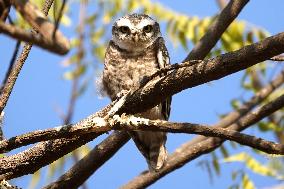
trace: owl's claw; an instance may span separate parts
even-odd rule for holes
[[[142,87],[146,85],[150,80],[150,77],[148,76],[143,76],[143,77],[140,81],[140,87]]]
[[[127,94],[128,92],[128,90],[121,90],[116,96],[116,98],[117,100],[121,98]]]

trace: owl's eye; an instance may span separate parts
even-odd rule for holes
[[[149,33],[153,30],[153,27],[150,25],[148,25],[144,27],[143,30],[144,32]]]
[[[125,26],[122,26],[119,28],[122,33],[128,33],[130,31],[129,27]]]

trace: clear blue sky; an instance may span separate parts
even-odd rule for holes
[[[30,131],[41,129],[54,127],[61,124],[61,120],[55,110],[59,107],[65,112],[69,98],[71,83],[62,79],[62,73],[66,70],[59,64],[64,58],[50,53],[37,48],[34,46],[18,79],[5,111],[4,133],[7,138]],[[218,114],[226,113],[231,110],[230,104],[230,100],[235,97],[239,97],[242,93],[239,80],[242,74],[238,73],[220,80],[184,91],[174,96],[173,100],[171,118],[172,121],[185,121],[189,122],[213,124],[218,120]],[[89,188],[116,188],[124,184],[147,167],[146,163],[142,156],[131,141],[126,145],[108,162],[88,180],[88,184]],[[215,177],[213,184],[209,182],[208,174],[197,165],[198,162],[210,157],[206,155],[198,159],[191,162],[182,168],[168,175],[160,180],[149,188],[201,188],[227,188],[232,182],[230,173],[237,168],[241,169],[246,168],[241,164],[235,163],[222,165],[221,176],[217,178]],[[280,0],[265,1],[255,0],[251,0],[239,16],[239,18],[266,29],[272,34],[278,33],[284,31],[284,14],[283,12],[284,2]],[[195,15],[203,17],[214,15],[219,9],[214,1],[199,1],[195,0],[185,1],[173,1],[168,0],[162,1],[166,6],[189,15]],[[109,99],[99,99],[95,91],[94,87],[91,87],[78,101],[75,114],[73,120],[75,122],[95,112],[109,103]],[[15,45],[15,41],[0,34],[0,53],[2,62],[0,72],[0,78],[3,78],[6,69]],[[169,134],[167,146],[170,153],[177,147],[192,137],[192,135],[175,134]],[[261,188],[277,184],[277,181],[264,177],[249,172],[249,175],[255,183],[257,188]],[[179,62],[186,56],[186,52],[180,48],[175,49],[167,42],[172,62]],[[28,185],[30,176],[14,179],[14,183],[25,189]],[[73,29],[68,28],[63,30],[67,36],[74,36]],[[107,136],[104,135],[89,145],[93,146]],[[64,169],[70,168],[71,162],[68,162]],[[73,16],[77,16],[75,10],[71,10]],[[41,182],[37,189],[47,183]],[[257,134],[256,130],[247,132]],[[243,148],[240,150],[246,150],[249,148]],[[240,151],[232,151],[232,153],[236,153]],[[272,139],[271,136],[264,136]]]

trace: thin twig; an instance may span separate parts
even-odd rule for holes
[[[1,87],[0,91],[0,95],[2,93],[2,89],[3,87],[7,81],[10,74],[14,65],[18,52],[20,47],[21,41],[18,40],[14,49],[14,51],[12,57],[10,61],[9,66],[6,72],[4,80],[3,79]]]
[[[55,37],[55,35],[60,23],[60,21],[63,15],[63,13],[67,0],[63,0],[60,10],[58,16],[58,18],[55,18],[54,16],[55,21],[55,25],[53,33],[53,40]],[[54,8],[54,12],[56,11],[55,6]],[[54,7],[55,5],[56,7],[56,3],[54,3]]]

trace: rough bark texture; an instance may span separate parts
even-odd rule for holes
[[[214,150],[220,146],[225,140],[218,138],[209,138],[206,140],[204,140],[191,146],[185,145],[179,148],[168,158],[168,162],[166,166],[162,170],[158,172],[148,172],[140,175],[133,179],[129,183],[122,187],[123,189],[138,188],[144,188],[152,184],[159,179],[169,173],[181,167],[186,163],[204,154],[206,154]],[[233,124],[227,128],[234,130],[241,131],[254,124],[274,112],[278,110],[284,106],[284,94],[276,99],[269,103],[263,106],[254,112],[249,113],[245,116],[241,118],[238,122]]]
[[[126,103],[124,105],[119,111],[119,113],[137,113],[150,108],[159,103],[164,99],[181,91],[207,82],[219,79],[228,75],[247,68],[281,53],[284,52],[284,33],[278,33],[280,34],[267,38],[262,41],[242,48],[236,51],[227,53],[205,61],[205,63],[198,63],[189,67],[185,67],[172,72],[168,75],[154,82],[150,82],[144,87],[137,90],[126,99]]]

